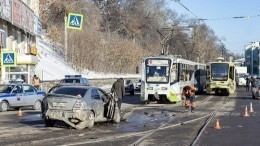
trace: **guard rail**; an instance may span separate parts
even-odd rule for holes
[[[108,87],[112,85],[117,79],[118,78],[104,78],[100,79],[88,79],[90,83],[91,86],[103,87],[106,86]],[[46,92],[52,87],[59,83],[60,80],[45,80],[43,81],[42,82],[41,88],[43,91],[47,91]],[[132,82],[138,81],[139,78],[125,78],[123,79],[128,79],[132,80]]]

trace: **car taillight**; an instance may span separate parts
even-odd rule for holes
[[[84,102],[80,101],[76,101],[73,107],[73,110],[82,110],[86,109],[86,106]]]

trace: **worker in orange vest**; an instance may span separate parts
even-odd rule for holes
[[[183,89],[183,97],[185,97],[184,101],[184,105],[186,109],[186,111],[189,111],[190,105],[191,107],[191,112],[194,113],[195,107],[195,94],[196,88],[192,86],[185,86]]]
[[[33,83],[34,87],[38,90],[40,90],[41,81],[40,78],[35,75],[34,75],[32,83]]]

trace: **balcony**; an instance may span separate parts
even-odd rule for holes
[[[17,64],[38,64],[38,57],[34,55],[19,54],[17,54]]]

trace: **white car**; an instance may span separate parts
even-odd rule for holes
[[[141,89],[141,79],[140,79],[136,82],[134,82],[134,88],[136,91],[140,91]]]
[[[30,106],[34,108],[36,110],[40,110],[41,108],[41,102],[44,96],[45,92],[41,91],[37,91],[32,85],[19,83],[17,84],[4,84],[0,85],[0,112],[2,112],[6,111],[10,108],[18,109],[21,107],[25,107]]]
[[[246,86],[246,79],[243,77],[239,77],[238,80],[238,85],[241,86]]]

